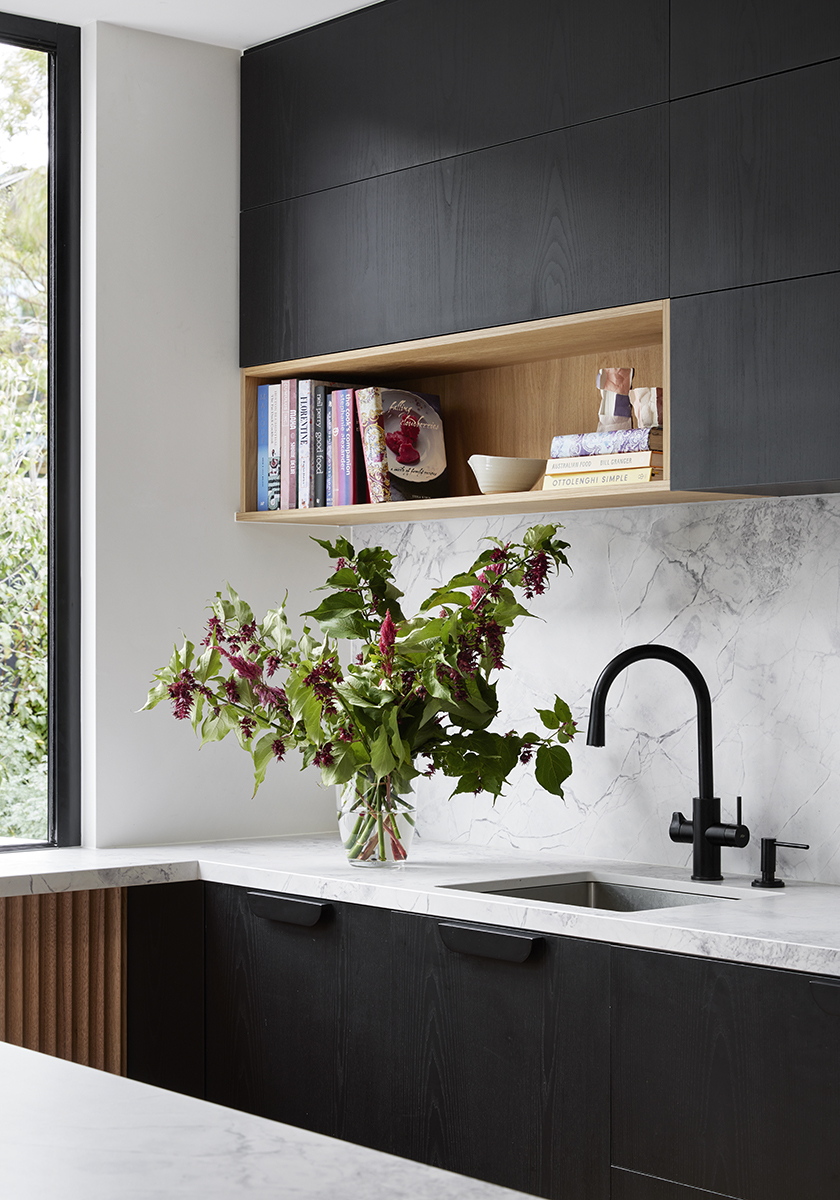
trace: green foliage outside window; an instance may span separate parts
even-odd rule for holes
[[[0,347],[0,837],[45,838],[47,831],[47,426],[47,171],[44,165],[31,166],[32,143],[42,125],[47,99],[47,55],[0,45]]]

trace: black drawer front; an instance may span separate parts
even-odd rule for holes
[[[612,1165],[740,1200],[833,1200],[840,1192],[840,1020],[815,1004],[809,975],[638,950],[615,949],[612,958]]]

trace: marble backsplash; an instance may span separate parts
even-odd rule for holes
[[[761,835],[810,844],[811,851],[779,850],[780,876],[840,884],[840,496],[753,500],[567,513],[545,518],[498,517],[356,528],[355,544],[382,544],[399,555],[397,578],[411,613],[430,587],[470,564],[483,537],[516,538],[536,520],[562,520],[573,570],[553,579],[548,594],[531,602],[535,618],[522,620],[508,639],[507,667],[500,677],[501,729],[534,724],[533,707],[544,707],[555,691],[568,701],[582,730],[571,750],[575,768],[562,801],[537,787],[530,767],[518,767],[505,795],[493,806],[487,795],[448,798],[452,785],[444,778],[417,781],[418,833],[430,838],[539,852],[549,867],[553,851],[672,865],[689,864],[691,849],[667,838],[672,810],[689,812],[697,787],[697,738],[693,692],[682,675],[665,662],[634,664],[615,681],[608,698],[605,749],[584,745],[591,689],[602,668],[619,649],[654,641],[686,652],[702,670],[712,693],[716,792],[722,799],[723,819],[734,819],[735,795],[741,793],[752,842],[745,850],[723,850],[723,873],[757,872]]]

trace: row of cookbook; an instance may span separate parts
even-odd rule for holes
[[[374,386],[360,388],[312,379],[289,379],[259,386],[257,400],[257,511],[300,509],[447,496],[448,490],[445,449],[439,397],[428,394]]]

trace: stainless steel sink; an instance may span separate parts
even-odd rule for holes
[[[707,895],[626,884],[590,880],[500,890],[494,894],[521,897],[527,899],[620,912],[630,912],[697,904],[708,903],[709,899]],[[711,897],[729,899],[733,897]]]
[[[491,882],[448,885],[459,890],[477,891],[498,896],[507,896],[543,902],[617,912],[634,912],[702,904],[720,900],[735,900],[739,897],[709,889],[693,890],[625,882],[614,879],[579,874],[571,877],[541,878],[530,880],[506,880]]]

